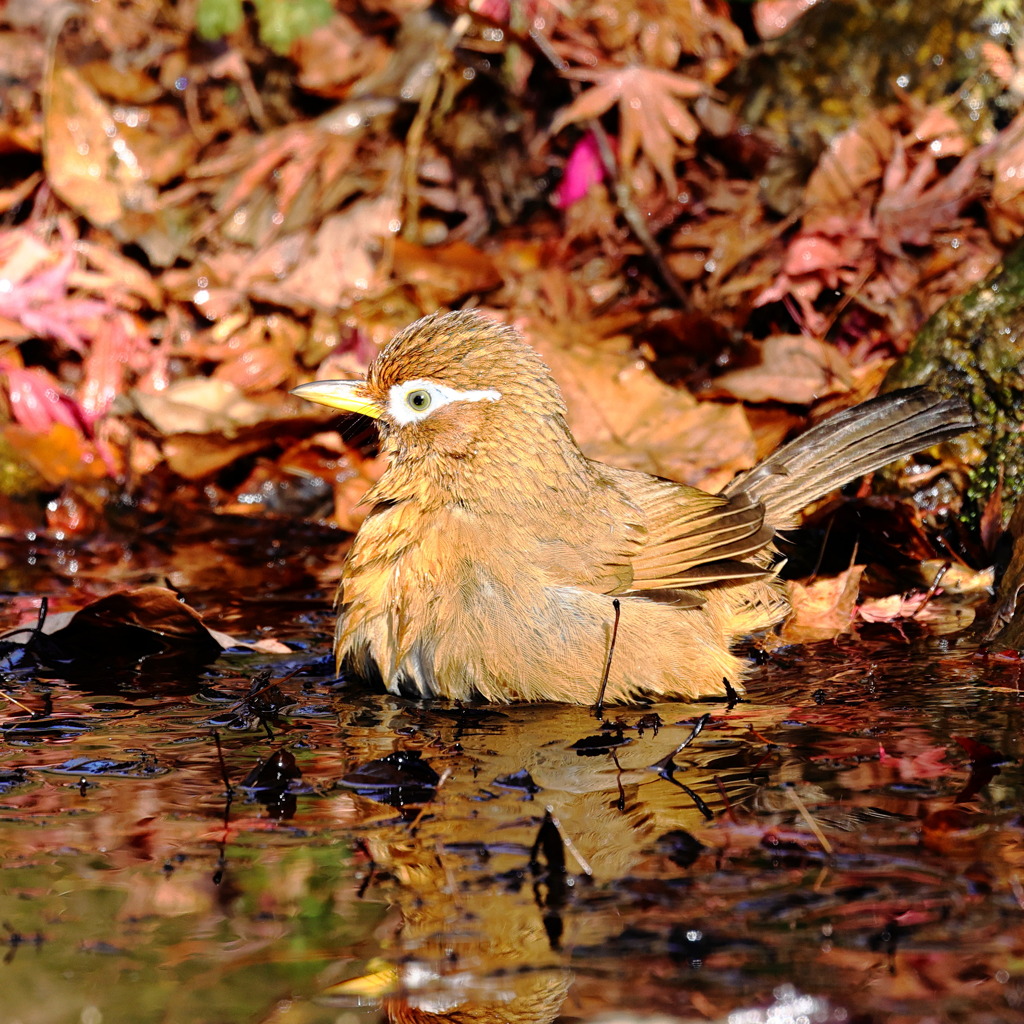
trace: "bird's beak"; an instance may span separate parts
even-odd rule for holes
[[[292,389],[290,393],[304,399],[333,408],[364,415],[375,419],[381,417],[383,409],[365,393],[363,380],[322,380],[300,385]]]

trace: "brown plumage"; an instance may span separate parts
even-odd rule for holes
[[[825,421],[736,479],[719,495],[593,461],[582,454],[566,423],[564,401],[546,365],[515,331],[468,311],[428,316],[398,334],[374,361],[365,381],[320,381],[294,389],[303,398],[376,417],[389,467],[364,500],[371,508],[346,561],[338,596],[336,652],[339,667],[406,695],[593,703],[598,697],[614,619],[613,597],[620,597],[621,617],[605,696],[621,702],[643,694],[684,697],[723,692],[723,677],[737,684],[745,664],[730,651],[735,639],[779,622],[789,609],[773,569],[772,536],[810,502],[849,480],[970,428],[966,407],[921,388],[878,398]]]

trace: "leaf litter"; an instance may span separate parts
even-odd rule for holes
[[[520,1006],[589,1018],[605,1007],[707,1019],[844,1018],[925,1020],[938,1001],[966,1019],[1019,1019],[1021,942],[1007,918],[1024,904],[1015,798],[1019,658],[945,653],[941,633],[964,627],[992,580],[983,558],[952,560],[932,532],[946,511],[905,512],[848,495],[814,510],[809,545],[821,566],[796,564],[787,647],[750,652],[768,663],[753,702],[658,708],[659,730],[621,722],[601,736],[573,711],[431,709],[345,690],[329,666],[330,592],[363,495],[382,470],[366,425],[337,422],[286,397],[289,387],[315,377],[358,376],[393,331],[434,308],[472,304],[523,327],[564,384],[575,434],[590,456],[715,489],[808,421],[869,394],[930,314],[985,275],[1024,233],[1020,39],[979,20],[977,78],[950,68],[943,99],[910,80],[893,96],[855,79],[846,92],[874,98],[812,126],[818,142],[805,148],[769,120],[751,123],[732,77],[754,61],[753,39],[798,26],[808,4],[756,3],[749,23],[724,3],[376,3],[342,11],[319,4],[139,3],[77,10],[12,3],[0,15],[0,152],[0,564],[10,596],[0,648],[5,676],[5,843],[18,858],[63,856],[75,889],[88,850],[137,881],[122,917],[99,916],[126,950],[133,921],[188,919],[190,928],[160,953],[186,963],[194,936],[226,927],[207,880],[255,885],[240,859],[258,835],[265,861],[296,883],[262,890],[238,950],[269,920],[309,921],[297,891],[328,884],[342,912],[323,914],[330,940],[302,999],[347,999],[363,966],[384,1014],[400,1019],[468,999],[506,1016]],[[78,923],[98,918],[83,886],[75,903],[11,922],[12,933],[99,949]],[[833,515],[885,523],[900,560],[867,542],[862,562],[822,526]],[[207,978],[275,1005],[226,945]],[[247,679],[259,703],[266,669],[278,685],[273,707],[234,707]],[[985,554],[1010,540],[994,510],[985,521]],[[772,983],[781,962],[797,986],[820,978],[812,995]],[[64,981],[52,991],[54,1013],[78,1004]],[[404,936],[380,943],[384,916],[403,920]],[[202,1020],[201,998],[185,995],[181,1019]],[[268,944],[271,974],[293,955]],[[624,957],[644,968],[629,985],[621,977]],[[256,806],[240,814],[220,786]],[[310,860],[289,859],[300,831]],[[153,731],[136,744],[136,711]],[[210,718],[209,699],[232,708]]]

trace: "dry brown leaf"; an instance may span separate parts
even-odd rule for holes
[[[423,247],[398,238],[394,240],[393,263],[395,278],[413,285],[421,307],[427,309],[452,305],[468,294],[490,291],[501,283],[501,277],[494,263],[488,255],[476,247],[461,241],[433,247]]]
[[[191,433],[172,435],[164,439],[162,446],[163,454],[172,470],[180,476],[188,480],[199,480],[220,470],[241,458],[263,450],[280,439],[281,428],[279,422],[266,421],[250,426],[233,429],[231,437],[226,437],[218,433],[202,434]]]
[[[5,213],[26,200],[44,180],[44,176],[40,171],[27,176],[10,188],[0,189],[0,213]],[[3,140],[0,136],[0,152],[3,152]]]
[[[348,95],[356,81],[383,70],[392,54],[379,35],[365,35],[354,22],[342,12],[336,10],[328,22],[296,40],[288,55],[297,67],[299,85],[304,89],[320,95],[341,99]]]
[[[164,296],[160,287],[150,274],[137,261],[127,258],[117,249],[80,239],[76,244],[76,248],[96,271],[72,270],[68,277],[68,286],[105,294],[109,300],[127,308],[138,309],[143,303],[148,310],[162,310],[164,305]]]
[[[12,288],[26,281],[57,261],[59,254],[40,240],[35,233],[26,228],[16,228],[0,232],[0,273]]]
[[[128,211],[151,210],[155,205],[156,193],[137,157],[125,141],[112,112],[75,69],[55,64],[45,88],[44,133],[44,154],[47,179],[60,197],[95,225],[111,227]]]
[[[852,372],[847,360],[835,347],[816,339],[800,335],[772,335],[760,345],[761,361],[758,365],[731,370],[715,379],[715,387],[743,400],[753,402],[777,401],[789,404],[809,404],[826,395],[847,392],[852,385]]]
[[[1021,113],[1001,134],[998,141],[990,202],[994,222],[993,226],[999,240],[1006,242],[1016,239],[1024,232],[1024,113]]]
[[[583,447],[610,439],[621,440],[626,438],[654,414],[667,417],[695,407],[696,400],[685,391],[674,389],[659,380],[642,359],[632,353],[632,341],[626,336],[603,338],[599,346],[566,343],[542,321],[533,321],[527,331],[527,336],[549,365],[565,396],[569,411],[569,422],[575,436]]]
[[[106,320],[101,329],[95,333],[84,360],[82,380],[77,389],[77,395],[82,410],[90,423],[108,412],[115,399],[124,392],[130,370],[146,370],[152,350],[145,327],[137,318],[126,312],[119,312]]]
[[[370,295],[378,294],[388,285],[381,267],[382,248],[394,233],[398,224],[398,203],[394,197],[385,195],[374,199],[363,199],[342,213],[327,217],[312,240],[311,251],[288,277],[278,284],[252,282],[253,295],[292,306],[298,301],[316,309],[332,310]]]
[[[910,169],[908,155],[902,144],[898,143],[882,178],[882,191],[875,206],[873,218],[879,248],[890,255],[903,256],[903,245],[925,246],[930,244],[938,233],[954,226],[961,210],[981,193],[982,185],[979,173],[981,163],[991,152],[992,144],[977,147],[965,155],[951,172],[939,174],[935,158],[929,153],[922,155],[914,167]]]
[[[754,24],[760,38],[764,40],[774,39],[787,33],[807,10],[816,5],[819,0],[758,0],[752,5]]]
[[[166,649],[189,648],[210,649],[211,656],[218,649],[235,645],[232,638],[205,625],[199,613],[180,600],[172,590],[158,586],[145,586],[104,596],[77,611],[48,616],[41,629],[64,648],[64,656],[88,656],[90,650],[105,643],[128,646],[131,642],[126,633],[133,630],[152,635]]]
[[[1010,38],[1017,37],[1012,53],[994,41],[985,41],[981,45],[982,54],[992,74],[1004,87],[1020,96],[1024,94],[1024,39],[1017,33],[1008,33]]]
[[[803,201],[809,207],[824,207],[828,209],[842,209],[850,205],[859,208],[870,202],[870,195],[866,196],[863,191],[867,185],[880,179],[884,168],[891,157],[897,138],[884,113],[874,113],[835,138],[820,159],[807,184]]]
[[[692,143],[699,133],[699,124],[681,100],[696,98],[705,92],[704,83],[678,73],[637,66],[622,68],[607,68],[596,71],[575,71],[571,76],[596,83],[557,115],[551,130],[556,134],[568,124],[587,121],[600,116],[614,105],[618,107],[621,128],[620,151],[622,165],[628,172],[640,151],[647,155],[670,191],[677,185],[674,166],[679,154],[679,143]]]
[[[835,577],[815,580],[805,585],[794,581],[789,584],[792,612],[780,631],[781,637],[792,642],[804,642],[831,639],[848,630],[853,622],[861,577],[865,569],[864,565],[854,565]]]
[[[631,444],[646,455],[646,463],[636,466],[648,472],[717,492],[739,472],[752,467],[756,461],[755,443],[748,419],[741,405],[700,402],[695,409],[674,419],[652,423],[649,430],[631,437]]]
[[[956,563],[951,564],[945,559],[932,558],[922,560],[918,566],[920,577],[925,586],[930,586],[941,571],[941,579],[942,591],[947,594],[980,595],[990,594],[995,584],[995,570],[992,566],[978,570]]]
[[[539,349],[562,388],[569,408],[569,422],[575,436],[587,455],[625,468],[637,469],[689,483],[705,480],[712,471],[724,470],[723,483],[739,470],[753,466],[754,445],[749,426],[740,408],[697,402],[687,391],[664,384],[632,350],[631,340],[626,336],[603,338],[593,348],[563,343],[551,325],[535,320],[527,330],[531,342]]]
[[[119,134],[113,145],[116,153],[126,152],[132,155],[129,164],[136,162],[146,182],[159,188],[178,178],[192,167],[201,149],[201,145],[185,117],[177,107],[165,103],[148,105],[144,108],[115,108],[112,114]],[[138,210],[137,195],[133,191],[129,208]],[[122,144],[128,148],[122,151]]]
[[[961,156],[967,151],[968,141],[960,125],[945,107],[934,106],[927,109],[919,120],[914,125],[910,136],[919,143],[927,143],[929,152],[936,158],[952,156]]]
[[[223,360],[213,373],[214,379],[231,383],[246,393],[265,392],[279,387],[295,373],[295,354],[302,342],[305,332],[301,324],[283,315],[275,314],[265,317],[255,317],[243,323],[239,329],[232,331],[224,343],[206,346],[205,358]]]
[[[107,59],[97,59],[78,66],[77,71],[90,86],[110,99],[128,104],[144,104],[148,107],[160,99],[164,91],[160,83],[143,70],[120,61],[114,61]]]
[[[156,393],[132,392],[132,396],[140,412],[161,433],[167,435],[184,433],[213,434],[230,437],[241,427],[257,423],[267,418],[270,412],[267,406],[245,398],[237,386],[229,382],[205,378],[195,377],[177,381],[164,390]]]

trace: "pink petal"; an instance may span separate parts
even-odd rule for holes
[[[600,183],[605,177],[605,168],[600,156],[597,140],[593,133],[587,133],[574,148],[567,161],[564,176],[554,192],[554,205],[560,209],[566,209],[585,197],[593,185]]]
[[[61,422],[79,432],[80,425],[71,405],[48,374],[36,369],[23,369],[9,366],[5,371],[8,380],[10,408],[16,421],[31,431],[41,433],[47,431],[54,422]]]

